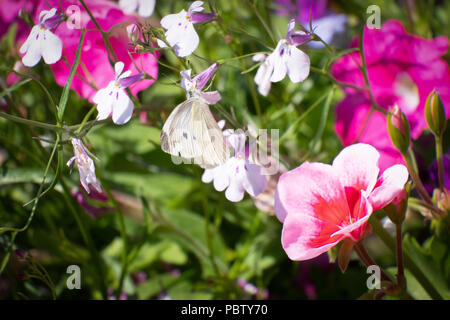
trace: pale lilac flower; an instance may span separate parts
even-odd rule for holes
[[[214,64],[191,79],[191,69],[180,72],[182,78],[181,83],[181,87],[186,90],[186,94],[188,99],[192,96],[198,96],[204,99],[207,103],[212,105],[217,103],[221,98],[219,91],[203,92],[202,90],[206,84],[216,71],[218,67],[218,63],[214,63]]]
[[[90,192],[89,184],[96,190],[100,193],[102,192],[99,181],[96,178],[94,161],[91,159],[90,155],[95,158],[83,145],[82,141],[76,138],[72,138],[71,142],[72,142],[74,152],[74,156],[67,162],[67,166],[71,166],[71,164],[75,161],[78,167],[80,178],[81,185],[83,186],[87,193],[91,193]]]
[[[245,192],[253,196],[257,196],[264,191],[267,185],[267,180],[263,172],[262,167],[249,161],[249,151],[245,144],[246,136],[244,133],[236,133],[232,130],[225,130],[224,134],[227,144],[233,148],[235,155],[231,157],[222,165],[215,168],[205,170],[202,176],[202,181],[205,183],[213,182],[214,188],[218,191],[222,191],[226,189],[225,195],[228,200],[234,202],[242,201]],[[218,123],[222,126],[224,122]]]
[[[120,0],[119,5],[122,10],[125,14],[131,14],[138,10],[138,15],[145,18],[149,17],[153,14],[156,2],[156,0]]]
[[[212,21],[215,17],[215,13],[201,13],[204,10],[202,1],[196,1],[192,3],[187,12],[184,9],[178,13],[165,16],[161,21],[161,26],[167,30],[165,34],[166,40],[173,49],[176,55],[180,57],[184,57],[193,53],[198,46],[199,42],[199,37],[194,28],[193,24]],[[162,48],[167,47],[163,41],[158,40],[158,45]]]
[[[115,124],[123,124],[129,121],[132,115],[134,108],[134,104],[126,93],[125,89],[143,78],[143,74],[138,74],[133,76],[129,76],[132,71],[127,71],[123,73],[124,63],[118,61],[115,65],[115,80],[111,81],[106,88],[99,90],[94,97],[93,100],[97,105],[98,115],[96,120],[103,120],[107,118],[112,114],[112,119]]]
[[[311,40],[312,35],[301,31],[294,31],[295,24],[295,20],[293,19],[289,21],[286,38],[279,41],[274,51],[266,57],[262,55],[256,55],[254,58],[255,61],[264,61],[259,68],[255,77],[255,82],[257,83],[259,92],[265,96],[268,94],[271,85],[270,82],[278,82],[284,79],[287,74],[292,82],[297,83],[303,81],[308,77],[310,68],[310,59],[305,53],[296,47],[297,46]]]
[[[44,10],[40,12],[39,19],[39,23],[33,27],[29,36],[20,49],[20,54],[25,54],[22,59],[23,64],[29,67],[33,67],[40,61],[42,56],[46,64],[53,64],[60,60],[62,52],[62,41],[53,33],[50,30],[55,27],[58,23],[62,21],[62,16],[56,15],[56,9],[53,8],[49,11]]]

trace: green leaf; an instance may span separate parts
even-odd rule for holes
[[[84,29],[83,28],[80,38],[74,62],[71,69],[69,76],[65,85],[60,99],[58,113],[58,119],[59,123],[62,123],[64,114],[68,99],[71,84],[79,64],[84,38],[86,30]]]
[[[443,299],[450,299],[450,291],[447,282],[438,265],[434,262],[431,254],[427,253],[425,249],[421,247],[415,238],[413,238],[407,234],[403,239],[403,243],[404,249],[415,263],[417,264],[427,278]]]

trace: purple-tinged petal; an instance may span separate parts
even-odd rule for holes
[[[47,29],[52,29],[58,25],[59,23],[63,21],[64,17],[61,15],[54,15],[54,16],[48,19],[47,19],[41,23],[42,26]]]
[[[196,1],[192,3],[188,10],[189,17],[192,13],[200,12],[204,10],[203,5],[203,1]]]
[[[312,38],[312,34],[310,33],[306,33],[302,31],[296,31],[294,32],[293,32],[286,38],[289,43],[294,46],[300,45],[305,43],[311,40]]]
[[[135,75],[123,78],[118,79],[118,83],[122,88],[126,88],[130,86],[143,79],[144,75],[145,74],[141,73]]]
[[[216,15],[213,13],[205,13],[199,12],[201,13],[196,13],[192,14],[190,18],[192,23],[196,24],[197,23],[209,22],[213,20],[214,20]]]
[[[201,92],[200,95],[208,104],[213,105],[220,101],[221,97],[220,93],[217,91],[213,91],[211,92]]]
[[[195,83],[198,90],[202,90],[203,88],[210,79],[215,73],[218,67],[218,63],[215,63],[197,75],[192,79]]]

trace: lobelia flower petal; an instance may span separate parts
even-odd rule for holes
[[[409,174],[407,168],[403,165],[394,165],[384,171],[380,179],[378,180],[377,185],[369,195],[369,200],[374,208],[375,211],[382,208],[394,200],[395,197],[403,190],[404,186],[408,179]]]
[[[44,39],[41,41],[42,46],[42,56],[46,64],[53,64],[59,61],[61,57],[62,53],[62,42],[59,37],[54,34],[49,30],[42,31]]]
[[[155,8],[156,0],[140,0],[139,3],[139,8],[138,12],[139,16],[144,17],[150,17],[153,13]]]
[[[202,90],[206,84],[216,72],[218,67],[218,63],[215,63],[197,75],[192,79],[195,83],[197,89]]]
[[[229,176],[227,170],[229,167],[229,163],[227,162],[221,166],[217,167],[213,169],[214,179],[213,184],[215,189],[220,192],[224,190],[229,186],[230,182]]]
[[[190,18],[192,23],[194,24],[198,23],[209,22],[213,20],[214,20],[216,15],[213,13],[204,13],[200,12],[202,13],[196,13],[192,14]]]
[[[262,168],[258,165],[246,161],[245,166],[247,171],[246,174],[246,178],[243,182],[243,186],[246,192],[252,196],[257,196],[265,190],[267,186],[267,180],[266,176],[262,174]]]
[[[225,197],[230,201],[234,202],[238,202],[242,200],[244,196],[244,189],[241,182],[240,181],[232,180],[231,180],[229,185],[225,192]]]
[[[266,61],[262,63],[258,69],[254,79],[256,84],[258,85],[258,90],[263,96],[267,96],[271,88],[271,78],[273,71],[273,65]]]
[[[213,181],[214,179],[214,169],[216,168],[211,168],[213,169],[205,169],[204,173],[202,175],[202,179],[201,177],[202,182],[207,183],[209,183]]]
[[[217,103],[217,102],[221,100],[221,96],[219,92],[217,91],[213,91],[211,92],[201,92],[200,95],[208,104],[213,105]]]
[[[184,9],[180,12],[176,14],[170,14],[166,16],[163,17],[160,22],[163,28],[168,30],[177,25],[181,22],[181,23],[185,21],[185,18],[187,14],[187,13]]]
[[[200,12],[204,10],[203,5],[203,1],[194,1],[190,6],[188,10],[189,15],[196,12]]]
[[[25,66],[29,67],[33,67],[40,61],[42,54],[41,40],[42,34],[39,26],[34,26],[29,36],[25,42],[20,49],[20,52],[26,54],[22,58],[22,62]]]
[[[114,81],[112,81],[108,86],[107,88],[101,89],[96,93],[93,99],[94,103],[97,104],[98,115],[97,116],[97,120],[103,120],[109,117],[112,111],[113,99],[114,94],[115,96],[115,90],[116,92]]]
[[[283,39],[279,41],[277,46],[273,53],[268,57],[268,61],[273,67],[273,72],[270,80],[273,82],[278,82],[282,80],[283,80],[286,75],[287,71],[287,68],[284,60],[283,55],[287,53],[284,52],[285,48],[285,40]]]
[[[134,105],[133,103],[124,90],[118,90],[113,104],[112,117],[114,123],[119,125],[127,123],[130,119],[132,115],[134,109]]]
[[[122,88],[126,88],[130,86],[143,79],[144,75],[143,73],[137,74],[132,76],[128,76],[131,72],[132,71],[128,71],[123,74],[124,75],[128,75],[124,77],[121,76],[118,81],[118,83],[121,87]]]
[[[137,10],[138,6],[138,0],[120,0],[119,2],[119,6],[122,10],[123,12],[127,14],[131,14],[135,12]]]
[[[361,189],[370,192],[376,184],[379,171],[378,164],[379,154],[377,150],[373,147],[371,145],[359,143],[350,146],[343,149],[334,160],[332,166],[337,169],[340,175],[341,184],[344,186],[351,186],[357,189]]]
[[[171,34],[166,37],[167,41],[174,47],[175,54],[180,57],[185,57],[191,54],[195,51],[199,44],[199,37],[197,33],[194,28],[192,23],[188,23],[182,33],[179,32],[179,28],[173,28],[168,31],[167,34],[173,30]]]
[[[118,62],[116,62],[114,66],[116,80],[117,78],[118,80],[121,75],[123,71],[124,67],[124,63],[120,61]]]
[[[285,53],[285,61],[288,75],[291,81],[295,83],[303,81],[308,77],[310,69],[310,60],[309,56],[305,54],[305,53],[294,46],[289,46],[287,51],[289,51]]]

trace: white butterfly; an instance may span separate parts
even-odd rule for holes
[[[201,97],[195,95],[177,106],[172,112],[166,121],[162,129],[161,136],[161,147],[163,151],[177,157],[180,156],[187,159],[193,159],[195,163],[199,165],[203,168],[213,168],[225,163],[229,156],[228,148],[221,129],[218,125],[209,109],[208,103]]]

